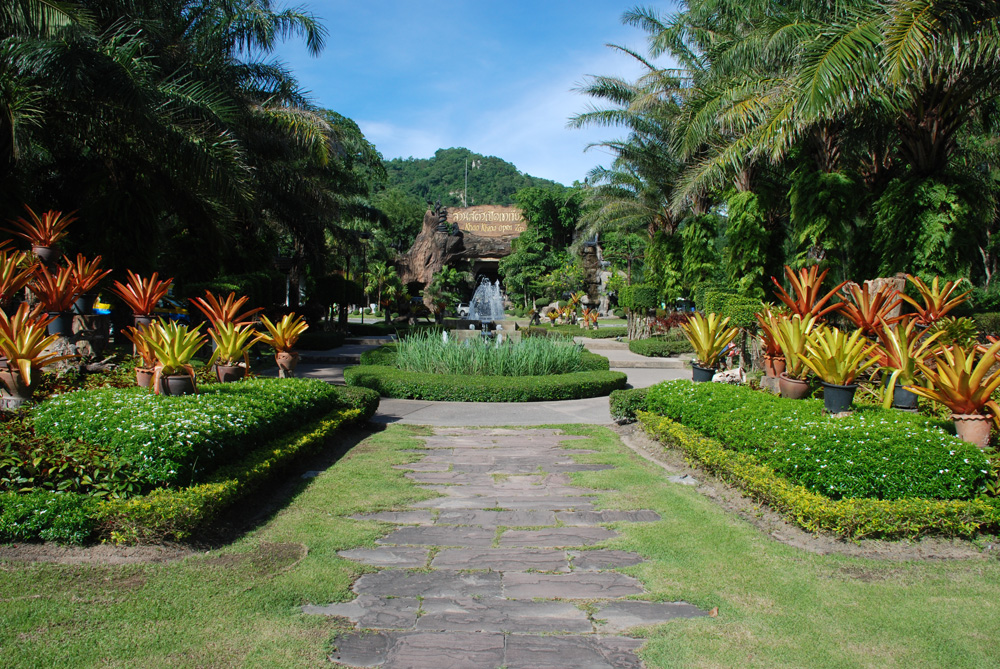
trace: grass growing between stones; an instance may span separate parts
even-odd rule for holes
[[[265,525],[225,549],[164,565],[78,566],[0,562],[0,645],[3,667],[159,667],[163,666],[218,667],[236,666],[297,667],[322,665],[337,625],[324,616],[303,616],[297,611],[300,604],[351,600],[350,584],[367,568],[339,557],[337,550],[372,546],[387,526],[345,518],[351,514],[397,508],[432,494],[413,486],[393,465],[412,461],[420,456],[402,451],[423,445],[413,438],[421,429],[395,427],[365,440],[318,477],[301,483],[295,496]]]
[[[829,555],[822,556],[776,542],[745,521],[725,512],[693,488],[668,482],[663,471],[622,447],[613,433],[601,427],[562,426],[567,433],[592,437],[566,443],[567,447],[597,449],[599,454],[573,456],[580,461],[613,464],[617,469],[573,474],[574,484],[610,491],[599,499],[605,509],[656,509],[664,519],[651,523],[618,523],[613,526],[622,534],[610,547],[637,551],[648,561],[623,571],[643,581],[652,599],[666,601],[684,600],[706,609],[719,606],[719,617],[674,622],[650,631],[643,657],[649,667],[905,667],[983,667],[1000,665],[1000,616],[1000,564],[990,559],[925,562],[895,562]]]

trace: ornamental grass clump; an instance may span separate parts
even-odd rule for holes
[[[478,339],[459,342],[432,333],[423,333],[402,339],[396,347],[395,365],[401,370],[421,373],[479,376],[500,376],[513,377],[565,374],[581,371],[582,347],[571,342],[541,337],[525,338],[518,342]]]

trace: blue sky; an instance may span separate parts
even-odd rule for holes
[[[583,152],[588,144],[622,136],[620,129],[568,129],[568,118],[587,109],[589,98],[573,90],[593,74],[636,77],[642,70],[631,57],[604,46],[610,42],[645,51],[645,33],[620,23],[623,12],[639,3],[610,0],[511,0],[495,2],[476,0],[407,1],[403,0],[305,0],[302,6],[319,16],[329,32],[326,48],[318,58],[310,57],[297,40],[281,45],[275,55],[289,65],[317,103],[354,119],[385,157],[431,157],[437,148],[464,147],[481,154],[497,156],[515,164],[522,172],[568,184],[583,179],[593,166],[610,163],[609,155],[598,148]],[[670,10],[670,2],[654,3],[664,14]]]

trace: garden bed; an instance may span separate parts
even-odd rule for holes
[[[645,429],[655,437],[686,452],[716,474],[810,530],[823,530],[854,539],[868,537],[914,537],[926,534],[969,536],[996,528],[1000,511],[994,499],[982,497],[984,485],[991,479],[991,465],[981,451],[945,432],[938,421],[875,407],[860,409],[852,417],[833,419],[823,416],[819,402],[785,400],[747,389],[716,384],[673,382],[649,388],[644,401],[641,395],[617,394],[613,413],[625,414],[635,410]]]

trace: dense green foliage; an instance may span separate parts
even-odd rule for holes
[[[636,422],[638,411],[646,411],[646,403],[648,388],[629,388],[613,391],[609,397],[610,412],[612,419],[620,423],[627,423]]]
[[[97,524],[94,515],[99,498],[81,494],[38,491],[24,494],[10,493],[0,493],[0,543],[24,542],[38,540],[72,544],[82,544],[94,533]]]
[[[79,439],[106,449],[110,460],[131,471],[144,488],[184,485],[203,480],[222,464],[230,463],[301,422],[347,404],[340,391],[328,384],[319,381],[298,379],[256,379],[234,384],[204,385],[196,396],[158,396],[139,388],[106,388],[70,393],[50,399],[34,410],[34,426],[38,433],[65,440]]]
[[[494,377],[433,374],[406,372],[394,367],[379,365],[363,365],[344,369],[345,382],[350,386],[359,386],[374,389],[382,396],[437,401],[479,402],[523,402],[565,400],[608,395],[612,390],[623,388],[627,380],[625,373],[606,371],[588,371],[557,375],[522,377]]]
[[[481,338],[459,341],[429,334],[409,336],[399,341],[395,348],[396,354],[395,363],[398,368],[405,371],[437,374],[520,377],[570,373],[580,371],[582,347],[571,342],[547,338],[525,338],[518,342],[509,341],[501,344]]]
[[[513,165],[497,157],[480,155],[464,148],[441,148],[430,158],[398,158],[384,162],[389,185],[425,203],[439,201],[447,207],[464,207],[462,195],[465,191],[466,160],[468,162],[468,189],[467,206],[484,205],[513,205],[515,193],[523,188],[556,186],[555,182],[523,174]]]
[[[360,359],[362,365],[377,365],[398,367],[396,351],[399,345],[394,343],[363,352]],[[611,368],[609,361],[606,357],[590,352],[580,347],[577,351],[578,357],[576,371],[607,371]],[[573,345],[556,337],[557,342],[563,345]],[[431,333],[431,336],[441,337],[440,333]]]
[[[645,339],[633,339],[628,342],[629,350],[634,353],[649,357],[668,357],[675,356],[681,353],[690,353],[694,351],[687,337],[669,336],[653,336]]]
[[[975,498],[989,479],[990,462],[978,448],[946,433],[938,423],[899,411],[860,406],[850,417],[832,419],[823,415],[821,402],[812,400],[787,400],[746,388],[721,384],[693,384],[684,380],[660,384],[648,390],[647,405],[649,411],[671,419],[719,441],[729,449],[750,454],[792,482],[830,498],[868,498],[889,500],[915,497],[946,500]]]

